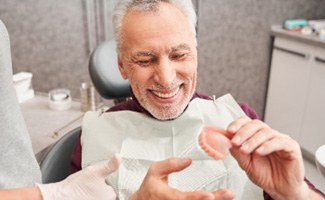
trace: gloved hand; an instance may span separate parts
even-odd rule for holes
[[[111,173],[115,171],[118,167],[120,163],[120,159],[119,155],[115,155],[110,161],[87,167],[81,171],[71,175],[64,180],[60,182],[48,184],[37,184],[42,194],[43,200],[91,200],[89,199],[99,200],[103,199],[107,200],[111,200],[116,199],[116,195],[112,188],[105,183],[105,178]]]

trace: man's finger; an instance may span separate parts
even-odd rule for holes
[[[250,118],[246,116],[243,116],[235,120],[229,124],[226,130],[227,131],[231,133],[235,133],[244,125],[250,121],[252,120]]]
[[[258,148],[257,147],[256,151],[259,155],[264,156],[270,154],[274,152],[281,151],[283,156],[287,156],[292,157],[292,156],[297,157],[299,156],[300,158],[300,154],[297,154],[299,148],[299,144],[298,143],[287,136],[281,135],[282,136],[275,137],[272,139],[266,142]]]

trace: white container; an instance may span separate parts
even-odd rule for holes
[[[66,110],[70,108],[71,106],[71,98],[70,91],[67,89],[61,88],[59,89],[55,89],[51,90],[48,94],[49,106],[50,109],[55,110]]]
[[[322,19],[318,20],[309,20],[308,22],[309,26],[317,31],[321,29],[325,28],[325,19]]]
[[[34,91],[32,87],[32,80],[33,74],[29,72],[20,72],[13,75],[13,82],[16,93],[19,103],[20,103],[26,100],[34,97]]]

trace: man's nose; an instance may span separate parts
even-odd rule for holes
[[[156,67],[154,78],[156,82],[157,83],[162,86],[167,87],[171,86],[173,83],[176,77],[176,71],[175,67],[172,62],[168,59],[162,59]]]

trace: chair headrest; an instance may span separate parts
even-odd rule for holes
[[[102,97],[108,99],[115,99],[126,98],[130,96],[130,85],[128,81],[123,79],[119,71],[117,64],[116,45],[114,40],[109,40],[104,42],[97,47],[95,49],[92,53],[90,57],[89,64],[89,70],[90,76],[94,86]]]

